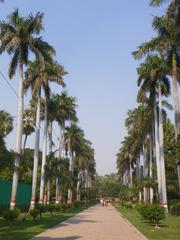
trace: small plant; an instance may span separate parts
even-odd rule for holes
[[[45,206],[42,204],[36,204],[35,206],[35,210],[36,208],[39,212],[40,217],[42,220],[42,212],[43,214],[46,210]]]
[[[165,220],[166,217],[165,208],[156,204],[157,205],[152,205],[150,206],[150,210],[148,218],[149,221],[156,224],[156,226],[158,226],[160,221]]]
[[[36,220],[37,217],[40,213],[38,209],[34,208],[35,209],[31,209],[29,212],[29,213],[33,218],[33,220]]]
[[[129,209],[132,209],[133,208],[133,204],[130,202],[119,200],[117,203],[122,207]]]
[[[150,205],[144,204],[138,204],[136,207],[136,209],[141,217],[146,220],[148,220],[148,216],[150,211]]]
[[[21,212],[19,208],[13,208],[15,209],[10,209],[4,212],[3,215],[4,219],[8,220],[9,221],[13,221],[17,219]]]
[[[51,214],[52,215],[55,210],[56,212],[57,208],[56,204],[49,204],[51,205],[47,205],[47,212],[48,210]]]
[[[68,204],[62,204],[61,207],[62,211],[65,211],[66,209],[66,205]]]
[[[172,215],[180,216],[180,202],[177,203],[170,208],[170,211]]]
[[[73,205],[74,208],[78,208],[82,206],[82,202],[80,201],[74,201],[72,205]]]
[[[157,205],[149,205],[145,204],[143,205],[138,205],[136,208],[138,212],[143,219],[147,220],[152,223],[156,224],[157,227],[159,223],[159,222],[165,219],[166,217],[165,208],[156,204]]]
[[[63,207],[62,204],[54,204],[54,210],[60,212],[58,211],[63,211]]]

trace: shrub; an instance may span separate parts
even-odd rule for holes
[[[141,217],[146,220],[148,220],[148,217],[150,209],[150,205],[144,204],[138,204],[136,207],[136,209]]]
[[[51,214],[52,215],[55,210],[56,212],[57,208],[56,204],[49,204],[51,205],[47,205],[46,210],[47,208],[47,212],[48,210]]]
[[[170,211],[172,215],[180,216],[180,202],[177,203],[170,208]]]
[[[15,209],[10,209],[4,212],[3,215],[4,219],[9,220],[7,221],[12,221],[17,219],[20,214],[20,212],[21,212],[19,208],[13,208]]]
[[[73,208],[71,207],[73,206],[72,203],[68,203],[64,204],[65,211],[67,209]]]
[[[36,208],[39,212],[40,217],[42,220],[42,212],[43,214],[46,210],[46,207],[42,204],[36,204],[35,206],[35,210]]]
[[[67,204],[62,204],[61,207],[62,211],[65,211],[67,208]]]
[[[119,205],[128,209],[132,209],[133,208],[133,204],[130,202],[128,202],[120,200],[120,201],[117,202]]]
[[[165,210],[165,208],[156,204],[157,205],[149,205],[145,204],[143,205],[138,205],[136,208],[138,212],[141,216],[143,219],[148,220],[148,221],[156,224],[157,225],[158,225],[160,221],[165,219],[166,215]]]
[[[155,205],[151,205],[150,208],[150,210],[148,218],[149,221],[156,224],[157,225],[158,225],[160,221],[165,220],[166,216],[165,209],[163,206]]]
[[[72,205],[73,205],[74,208],[78,208],[82,206],[82,202],[80,201],[74,201]]]
[[[130,209],[134,208],[133,207],[133,204],[130,202],[126,202],[125,204],[125,208]]]
[[[63,211],[63,204],[54,204],[54,210],[57,211]]]
[[[29,212],[29,213],[33,218],[33,220],[36,220],[37,217],[40,213],[38,209],[34,208],[35,209],[31,209]]]

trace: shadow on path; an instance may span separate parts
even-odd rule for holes
[[[40,236],[38,237],[33,238],[33,240],[37,240],[35,239],[40,240],[74,240],[82,238],[79,236],[75,236],[61,237],[56,238],[58,237],[46,237]]]
[[[76,224],[87,223],[96,223],[101,221],[89,220],[83,219],[87,216],[78,216],[78,217],[76,216],[75,218],[71,218],[67,220],[66,221],[59,224],[53,227],[52,229],[55,229],[61,227],[65,227],[72,224]]]

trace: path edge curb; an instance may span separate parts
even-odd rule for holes
[[[139,232],[141,231],[137,229],[136,226],[131,223],[123,214],[119,211],[118,210],[112,203],[111,205],[116,211],[123,219],[131,228],[133,228],[134,231],[144,239],[142,240],[150,240],[141,232]]]

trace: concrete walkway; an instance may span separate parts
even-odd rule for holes
[[[105,207],[96,206],[88,209],[82,212],[62,223],[44,232],[33,238],[33,240],[74,240],[78,239],[87,240],[147,240],[142,234],[135,229],[135,227],[130,224],[127,220],[123,219],[117,211],[111,206]]]

